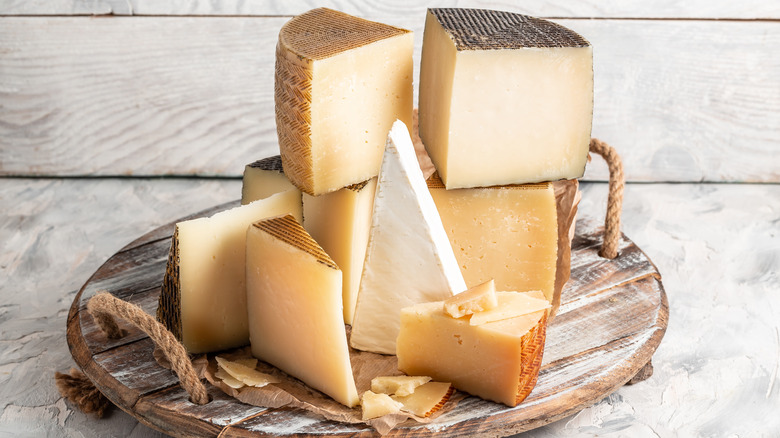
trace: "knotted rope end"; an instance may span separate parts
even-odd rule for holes
[[[73,403],[83,412],[89,414],[94,414],[101,419],[112,404],[94,385],[83,373],[75,368],[71,368],[69,374],[55,372],[55,383],[61,395]]]

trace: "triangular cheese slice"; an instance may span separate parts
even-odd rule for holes
[[[442,300],[467,289],[439,215],[419,166],[408,129],[402,122],[396,120],[389,134],[376,190],[370,234],[352,328],[351,344],[355,349],[387,354],[395,354],[396,337],[400,331],[400,309],[418,303]]]
[[[509,292],[495,292],[498,304],[496,307],[485,311],[473,313],[470,318],[470,325],[480,325],[491,322],[507,319],[548,309],[552,306],[544,297],[541,291],[534,291],[529,293]]]

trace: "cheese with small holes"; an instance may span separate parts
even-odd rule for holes
[[[469,323],[469,317],[454,318],[444,312],[442,301],[418,304],[401,310],[401,325],[397,343],[398,369],[406,374],[431,376],[434,381],[451,382],[455,388],[479,397],[515,407],[530,393],[536,383],[541,364],[546,333],[548,309],[474,326]]]
[[[342,314],[342,274],[336,264],[292,216],[288,215],[266,219],[252,224],[246,232],[247,248],[246,280],[247,284],[247,308],[252,355],[276,367],[349,407],[357,405],[359,401],[351,366],[345,327]]]
[[[247,226],[255,221],[271,216],[290,213],[298,220],[302,219],[300,195],[296,190],[289,190],[245,205],[217,213],[210,217],[184,221],[176,223],[156,316],[183,344],[189,353],[202,353],[238,347],[249,344],[249,333],[246,309],[245,260]]]
[[[278,140],[285,172],[288,178],[305,193],[318,195],[368,180],[378,174],[387,133],[395,120],[400,119],[411,127],[413,99],[413,35],[411,31],[366,20],[325,8],[318,8],[290,19],[281,29],[276,52],[275,81],[275,103]]]
[[[376,189],[369,240],[352,327],[350,342],[355,349],[393,355],[400,323],[398,314],[402,308],[413,304],[445,299],[466,289],[464,281],[438,213],[421,171],[407,127],[397,120],[389,134]]]
[[[276,155],[259,160],[245,166],[242,184],[242,205],[259,199],[263,199],[276,193],[292,189],[298,190],[287,178],[284,174],[280,155]]]
[[[556,200],[552,183],[512,185],[447,190],[435,173],[426,181],[467,285],[472,286],[494,279],[496,290],[515,291],[541,290],[552,303],[555,283],[558,255],[558,229]]]
[[[469,9],[428,9],[424,30],[419,89],[419,124],[420,136],[447,189],[520,183],[528,183],[577,178],[583,175],[590,141],[593,104],[593,74],[592,47],[583,37],[565,27],[545,20],[509,12]]]
[[[318,196],[303,195],[303,204],[304,228],[333,259],[340,268],[343,275],[343,315],[345,324],[352,324],[357,296],[367,247],[376,182],[376,177],[372,179],[332,192]]]

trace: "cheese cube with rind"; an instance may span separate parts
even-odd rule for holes
[[[413,99],[413,36],[411,31],[370,21],[325,8],[318,8],[296,16],[282,26],[276,51],[275,82],[275,102],[277,130],[281,154],[286,176],[306,194],[319,195],[370,179],[378,174],[387,133],[395,120],[400,119],[411,127]]]
[[[549,301],[553,301],[558,261],[558,224],[555,191],[552,183],[512,185],[447,190],[438,175],[434,174],[426,181],[467,285],[473,286],[494,278],[496,290],[511,291],[541,290]]]
[[[593,105],[593,58],[591,45],[574,31],[549,21],[510,12],[473,9],[436,8],[428,10],[425,23],[420,73],[419,98],[419,124],[420,136],[447,189],[549,181],[577,178],[583,176],[590,141]]]
[[[382,393],[376,393],[370,390],[363,393],[361,402],[362,408],[362,420],[367,420],[398,412],[400,411],[403,406],[400,402],[393,400],[389,395]]]
[[[352,328],[350,342],[355,349],[385,354],[394,354],[400,324],[399,313],[402,308],[413,304],[445,299],[466,289],[464,281],[438,213],[424,180],[407,127],[398,120],[389,133],[373,206],[372,223]]]
[[[541,365],[547,325],[548,310],[542,310],[532,313],[476,326],[471,326],[466,318],[452,318],[442,310],[443,303],[439,301],[414,305],[403,309],[401,313],[401,327],[397,342],[398,369],[407,374],[431,376],[434,381],[451,382],[455,388],[477,396],[511,406],[516,406],[529,394],[535,385]]]
[[[246,232],[247,250],[246,280],[247,284],[247,308],[252,355],[301,380],[309,386],[326,394],[338,402],[350,407],[358,405],[359,399],[352,371],[342,310],[342,274],[337,265],[292,216],[286,215],[255,222]]]
[[[290,213],[298,220],[302,219],[300,195],[296,190],[290,190],[238,207],[220,212],[210,217],[184,221],[176,224],[157,310],[157,319],[180,340],[189,353],[202,353],[239,347],[249,344],[249,333],[246,309],[245,259],[247,227],[253,222],[271,216]]]
[[[454,318],[458,318],[478,312],[494,309],[498,304],[495,289],[495,281],[492,279],[470,288],[466,291],[456,295],[444,301],[444,311]]]
[[[438,382],[428,382],[415,389],[413,393],[406,395],[399,394],[392,396],[393,400],[400,402],[403,406],[400,410],[412,413],[419,417],[428,417],[442,408],[454,392],[454,388],[450,383]]]
[[[374,196],[376,185],[376,177],[361,183],[352,185],[339,190],[318,196],[303,195],[303,204],[304,228],[336,262],[343,274],[343,314],[345,324],[352,324],[369,234]]]
[[[494,308],[472,314],[469,319],[469,325],[479,325],[511,318],[526,314],[532,313],[551,308],[551,304],[540,291],[535,291],[522,293],[507,291],[495,292],[497,304]]]
[[[383,393],[391,395],[405,396],[414,392],[416,388],[430,381],[432,378],[425,376],[379,376],[371,380],[371,391],[378,393]]]
[[[242,205],[247,204],[253,201],[266,198],[276,193],[293,189],[297,191],[300,197],[300,192],[289,180],[284,174],[280,155],[276,155],[256,161],[245,166],[242,182]]]

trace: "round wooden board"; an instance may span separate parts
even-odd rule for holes
[[[597,402],[631,380],[650,360],[665,333],[668,317],[668,304],[659,273],[647,256],[625,236],[621,236],[620,255],[612,261],[598,256],[603,230],[593,221],[586,218],[578,220],[572,247],[571,278],[563,290],[561,308],[548,328],[543,363],[536,387],[524,402],[513,408],[469,396],[430,424],[404,424],[391,431],[390,436],[416,437],[444,433],[454,436],[505,436],[536,428],[573,414]],[[205,405],[192,404],[172,372],[158,365],[153,356],[153,343],[144,333],[120,322],[128,334],[119,340],[109,340],[102,333],[86,310],[86,303],[97,291],[106,290],[119,298],[137,304],[150,314],[155,314],[174,222],[142,236],[109,258],[82,287],[71,306],[67,323],[67,339],[73,357],[83,371],[112,402],[148,426],[174,436],[205,436],[240,437],[277,435],[288,436],[376,436],[377,432],[368,426],[329,421],[299,409],[283,408],[272,409],[246,405],[228,396],[207,383],[212,401]],[[238,204],[228,203],[192,216],[206,216]]]

